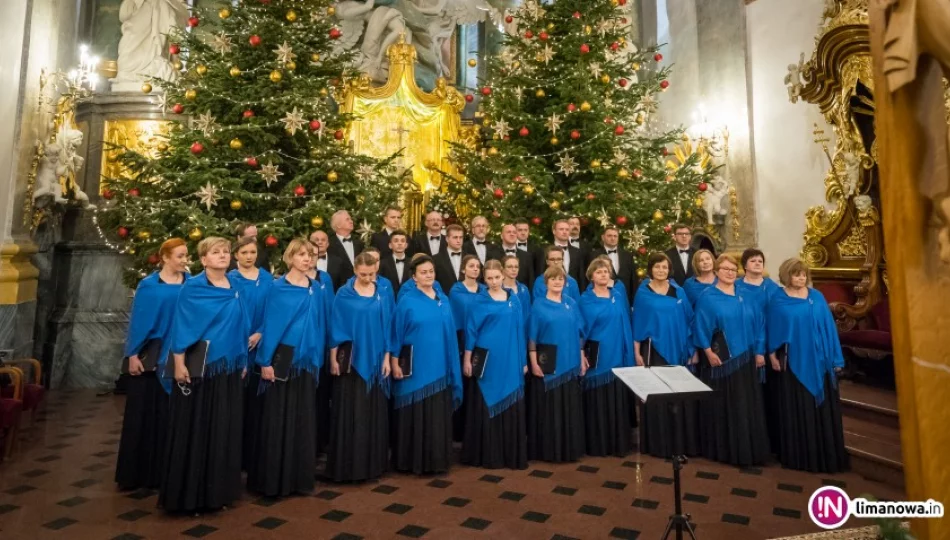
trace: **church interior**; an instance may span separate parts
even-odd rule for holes
[[[947,517],[858,517],[828,528],[815,517],[814,495],[830,485],[867,500],[950,502],[950,338],[950,13],[941,0],[468,0],[6,0],[0,3],[0,34],[13,52],[0,62],[0,228],[0,538],[142,539],[147,538],[666,538],[670,515],[687,514],[694,538],[950,538]],[[763,463],[739,466],[701,456],[656,458],[637,442],[625,455],[590,455],[555,463],[532,459],[522,468],[489,468],[458,463],[459,439],[448,472],[415,474],[390,470],[369,481],[333,482],[326,453],[317,452],[310,493],[274,497],[243,488],[236,500],[211,511],[166,512],[158,484],[123,490],[116,482],[121,440],[129,425],[127,351],[137,284],[167,261],[157,247],[172,237],[184,237],[192,275],[206,262],[200,243],[221,235],[233,242],[235,224],[253,224],[276,276],[292,267],[284,250],[294,238],[325,230],[334,242],[385,237],[450,234],[457,223],[479,243],[475,216],[487,217],[489,242],[506,246],[505,225],[530,224],[532,243],[549,244],[559,222],[576,217],[582,243],[597,244],[612,229],[633,263],[629,278],[642,296],[648,257],[671,247],[682,222],[691,231],[690,253],[707,248],[717,267],[758,249],[766,278],[778,284],[786,260],[799,259],[828,306],[843,364],[830,372],[848,468],[833,473],[796,470],[772,455]],[[563,94],[586,69],[596,98],[572,100]],[[339,248],[357,282],[361,258],[352,243]],[[534,259],[531,276],[547,283],[550,260]],[[343,235],[336,228],[340,210],[353,222]],[[396,204],[398,227],[382,221]]]

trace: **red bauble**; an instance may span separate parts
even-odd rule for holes
[[[618,83],[620,87],[624,88],[626,87],[628,83],[627,79],[623,78],[622,78],[618,80]]]
[[[329,37],[334,40],[339,38],[342,37],[342,33],[339,29],[335,28],[331,28],[329,32]]]
[[[257,158],[253,156],[250,156],[245,159],[245,163],[249,166],[255,168],[258,166],[258,162]]]
[[[472,103],[474,100],[474,96],[471,94],[466,94],[465,97],[466,102],[468,103]]]
[[[613,119],[612,118],[608,116],[609,117],[605,117],[604,122],[609,125],[613,123]]]
[[[575,104],[574,103],[570,103],[567,107],[568,112],[574,112],[576,109],[577,108]]]
[[[533,32],[529,29],[524,32],[524,35],[525,39],[532,39],[534,36]]]
[[[658,62],[662,61],[663,57],[662,54],[658,53],[657,52],[654,56],[654,60],[657,62]]]
[[[588,193],[586,196],[587,200],[593,201],[596,197],[593,193]]]
[[[504,191],[500,188],[496,188],[493,193],[493,196],[497,199],[502,199],[504,196]]]
[[[101,194],[102,197],[107,200],[111,200],[114,196],[114,192],[110,189],[104,189]]]
[[[487,96],[491,95],[492,91],[493,90],[489,87],[486,86],[481,89],[481,91],[482,95]]]
[[[158,265],[161,260],[158,254],[150,254],[147,260],[150,265]]]
[[[590,222],[590,220],[588,217],[584,216],[585,217],[581,217],[581,223],[583,227],[589,226]]]
[[[643,174],[641,170],[639,169],[635,169],[633,172],[634,176],[638,178],[641,177],[642,177]]]
[[[660,87],[663,89],[665,89],[669,87],[670,85],[669,81],[665,80],[664,80],[660,82]]]
[[[513,181],[516,183],[522,183],[524,182],[524,178],[520,175],[515,177],[514,176]]]
[[[169,45],[169,53],[172,55],[178,55],[180,52],[180,47],[177,43],[173,43]]]
[[[540,40],[545,41],[549,38],[549,36],[545,31],[541,31],[543,32],[540,32],[539,37]]]
[[[184,111],[184,107],[182,104],[178,103],[179,104],[175,104],[172,108],[173,113],[178,114],[182,114]]]
[[[697,187],[699,191],[703,192],[707,191],[708,187],[708,184],[704,182],[701,182]]]
[[[508,141],[512,140],[511,139],[510,135],[506,135],[503,139],[503,140]]]
[[[514,20],[513,16],[509,15],[505,17],[505,22],[509,24],[511,24]]]
[[[668,156],[669,152],[668,148],[664,147],[663,147],[661,151],[662,155],[664,156]]]
[[[581,136],[580,132],[577,130],[572,130],[570,134],[571,139],[574,140],[578,140]]]
[[[530,132],[527,127],[523,126],[519,131],[519,135],[523,137],[527,137],[530,133]]]
[[[344,137],[344,132],[341,130],[336,130],[334,134],[334,138],[337,140],[342,140]]]
[[[620,47],[620,46],[619,42],[615,42],[611,43],[610,47],[612,51],[618,51]]]
[[[249,39],[249,43],[252,47],[256,47],[258,46],[262,43],[262,39],[260,36],[256,35],[251,35]]]
[[[621,125],[617,125],[614,131],[616,135],[620,136],[624,134],[625,132],[625,128]]]
[[[501,214],[497,211],[493,211],[492,214],[493,217],[496,218],[500,218],[501,216]]]
[[[539,217],[533,217],[531,220],[532,224],[536,226],[540,226],[542,222],[541,218]]]
[[[248,109],[244,111],[242,115],[244,119],[249,119],[255,116],[255,114],[253,110]]]
[[[579,12],[574,12],[572,15],[573,18],[576,19],[580,19],[581,17],[581,13]]]
[[[130,188],[127,193],[131,197],[139,197],[141,193],[139,189],[137,188]]]
[[[643,246],[640,246],[637,251],[641,255],[646,255],[647,253],[647,248]]]
[[[312,131],[319,131],[322,126],[321,122],[320,121],[315,119],[310,121],[309,126]]]
[[[275,236],[271,235],[268,235],[265,239],[265,245],[268,247],[276,247],[278,244],[278,240]]]
[[[204,151],[204,147],[200,142],[196,142],[191,145],[190,150],[193,154],[197,155]]]
[[[621,6],[625,6],[627,2],[627,0],[618,0],[618,4]]]
[[[188,26],[194,28],[198,26],[200,21],[198,17],[193,16],[188,19]]]
[[[664,232],[669,233],[672,231],[672,226],[668,224],[663,227]]]
[[[590,52],[590,48],[588,44],[582,44],[580,48],[580,52],[583,54],[586,54]]]
[[[299,185],[294,188],[294,195],[298,197],[303,197],[306,193],[306,189],[303,185]]]
[[[117,233],[120,238],[127,238],[129,235],[129,229],[125,227],[120,227],[117,229]]]
[[[626,216],[621,215],[616,217],[615,222],[618,226],[624,226],[627,224],[628,220]]]

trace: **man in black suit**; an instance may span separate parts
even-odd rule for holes
[[[488,220],[482,216],[477,216],[472,219],[471,224],[472,238],[464,242],[463,247],[463,253],[477,256],[483,267],[488,260],[496,260],[500,261],[503,255],[497,245],[490,243],[487,238],[489,230]]]
[[[571,246],[578,248],[581,253],[584,271],[586,274],[586,269],[592,259],[591,253],[592,247],[591,243],[581,239],[581,233],[582,223],[580,218],[576,216],[568,218],[568,222],[571,228],[569,242]]]
[[[665,252],[672,262],[671,277],[678,285],[682,286],[688,278],[694,275],[692,261],[695,251],[691,246],[691,228],[687,225],[678,223],[673,226],[672,230],[673,238],[675,245]]]
[[[521,218],[514,222],[515,229],[517,234],[517,243],[518,249],[524,251],[529,255],[532,272],[533,277],[528,285],[529,289],[533,287],[533,283],[537,276],[542,275],[546,267],[546,262],[543,247],[530,240],[530,224],[527,219]]]
[[[426,230],[416,234],[412,242],[412,249],[413,253],[424,253],[430,256],[433,256],[446,249],[446,242],[445,235],[442,233],[443,221],[442,215],[436,211],[430,211],[425,218],[425,224]]]
[[[342,260],[337,256],[328,253],[329,243],[329,238],[326,232],[320,230],[312,232],[309,238],[310,242],[316,246],[318,251],[317,258],[317,269],[330,275],[335,288],[339,280],[342,272],[343,266]]]
[[[535,278],[535,273],[531,257],[527,250],[518,249],[518,237],[515,225],[511,224],[506,224],[502,226],[501,237],[502,242],[500,248],[503,256],[513,255],[518,258],[519,268],[517,280],[527,286],[532,286]]]
[[[562,248],[564,255],[563,266],[568,275],[574,278],[577,282],[581,292],[585,291],[587,286],[585,262],[582,254],[580,250],[570,244],[570,233],[571,227],[568,220],[562,219],[555,222],[552,229],[554,237],[553,245]]]
[[[345,284],[348,279],[354,275],[354,259],[363,249],[363,245],[360,239],[352,234],[354,226],[352,218],[346,210],[339,210],[332,215],[330,225],[334,232],[329,238],[329,245],[327,253],[341,260],[341,268],[338,276],[334,276],[334,289],[337,290]]]
[[[408,241],[408,237],[405,231],[396,228],[389,236],[389,246],[390,254],[381,256],[379,270],[379,274],[389,280],[392,285],[394,295],[398,295],[401,285],[410,279],[411,275],[409,269],[410,258],[406,252]]]
[[[464,229],[459,225],[453,224],[446,227],[446,247],[433,257],[436,274],[436,278],[442,288],[444,293],[448,295],[452,287],[459,279],[463,254]]]
[[[389,245],[390,241],[390,237],[393,232],[401,228],[402,214],[402,210],[394,206],[386,207],[383,217],[383,229],[377,232],[372,235],[370,244],[378,250],[383,258],[388,257],[391,253]],[[406,254],[411,257],[412,253],[407,246]]]
[[[609,225],[604,231],[601,237],[602,245],[595,247],[591,250],[591,260],[605,254],[611,261],[616,280],[622,283],[625,287],[629,303],[632,304],[636,289],[639,285],[634,266],[632,254],[619,245],[619,229]]]

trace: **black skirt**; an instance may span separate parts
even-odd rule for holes
[[[254,368],[250,368],[245,379],[244,404],[243,444],[242,449],[242,469],[247,471],[250,465],[255,460],[255,452],[254,443],[257,439],[257,435],[260,423],[261,413],[261,401],[257,399],[258,388],[260,380],[260,376]]]
[[[585,453],[585,435],[582,391],[578,378],[568,381],[556,388],[545,390],[544,380],[529,373],[526,377],[526,405],[528,448],[528,459],[552,462],[566,462],[578,460]]]
[[[586,454],[593,456],[606,456],[610,455],[621,457],[628,455],[632,451],[634,441],[630,421],[630,392],[620,380],[615,378],[610,382],[594,388],[583,390],[584,414],[584,422],[586,437]]]
[[[470,400],[470,389],[468,384],[463,380],[463,390],[462,405],[453,411],[452,426],[452,437],[454,442],[463,442],[465,435],[467,405]],[[464,330],[457,332],[460,368],[460,373],[464,373],[464,362],[463,362],[465,347],[465,343]]]
[[[766,369],[766,382],[763,386],[763,401],[765,408],[765,413],[770,444],[770,449],[773,454],[778,454],[780,446],[780,429],[781,424],[780,415],[783,406],[782,401],[782,386],[784,383],[781,373],[771,369],[771,365],[767,358]]]
[[[643,403],[641,407],[640,444],[640,452],[660,458],[670,458],[675,454],[690,456],[696,456],[700,454],[700,434],[699,411],[701,404],[694,400],[679,403],[679,416],[678,421],[682,447],[676,449],[675,444],[676,427],[674,421],[672,406],[669,402]],[[654,365],[668,365],[655,357],[653,357]]]
[[[394,439],[392,450],[393,470],[418,474],[444,473],[449,470],[452,451],[452,418],[453,404],[452,389],[448,388],[431,396],[407,406],[393,409]]]
[[[248,489],[267,497],[283,497],[293,494],[304,494],[313,491],[316,460],[314,426],[314,396],[315,382],[312,374],[306,371],[296,373],[287,381],[268,384],[266,390],[255,399],[260,403],[260,421],[253,446],[254,458],[248,465],[247,483]]]
[[[465,433],[460,460],[463,464],[492,469],[504,468],[517,469],[527,469],[527,443],[525,401],[521,399],[491,419],[478,383],[473,377],[465,381],[468,388],[468,401],[465,407]]]
[[[127,394],[121,435],[115,473],[115,481],[122,490],[159,487],[163,469],[165,444],[168,426],[169,397],[162,386],[156,372],[148,372],[138,376],[128,376],[127,381]]]
[[[378,478],[387,471],[389,455],[389,404],[386,395],[378,384],[367,391],[367,384],[359,374],[353,372],[334,378],[330,427],[330,441],[327,452],[326,478],[336,482],[359,482]]]
[[[329,360],[325,361],[321,372],[319,385],[315,390],[315,412],[314,416],[315,452],[317,456],[326,452],[327,445],[329,444],[329,432],[331,409],[331,404],[332,388],[335,378],[329,373]]]
[[[239,499],[242,493],[241,462],[243,416],[242,406],[244,387],[241,370],[231,373],[222,373],[196,381],[188,387],[190,394],[185,396],[177,384],[173,384],[169,410],[169,426],[165,457],[166,467],[159,492],[158,505],[169,512],[190,512],[219,509]]]
[[[763,398],[759,376],[754,360],[750,360],[730,375],[719,378],[711,378],[709,365],[705,363],[700,373],[702,381],[715,391],[714,396],[700,403],[701,455],[709,459],[738,466],[749,466],[765,464],[769,455],[769,443],[764,412]]]
[[[824,384],[824,400],[820,406],[816,406],[815,398],[790,371],[776,372],[781,381],[780,406],[778,419],[779,443],[779,461],[786,468],[817,473],[836,473],[846,471],[850,468],[849,456],[845,448],[838,389],[831,384],[831,378],[826,374]]]

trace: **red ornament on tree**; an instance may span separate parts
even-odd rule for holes
[[[258,166],[258,162],[257,158],[253,156],[250,156],[245,159],[245,163],[249,166],[253,168],[255,168]]]
[[[512,140],[511,139],[510,135],[506,135],[503,139],[503,140],[508,141]]]
[[[178,103],[179,104],[175,104],[172,108],[173,113],[177,114],[181,114],[184,112],[184,108],[182,104]]]
[[[619,42],[615,42],[611,43],[610,47],[612,51],[618,51],[620,47],[620,46]]]
[[[588,217],[584,216],[585,217],[581,217],[581,222],[582,226],[586,227],[587,226],[590,224],[590,220]]]
[[[511,24],[514,20],[513,16],[509,15],[505,17],[505,22],[509,24]]]
[[[193,16],[188,19],[188,26],[192,28],[194,28],[198,26],[200,21],[198,17]]]
[[[265,239],[265,245],[268,247],[276,247],[278,244],[278,240],[275,236],[271,235],[268,235]]]
[[[697,187],[699,191],[703,192],[707,191],[708,187],[708,184],[704,182],[701,182]]]
[[[256,47],[260,45],[262,41],[261,37],[257,35],[251,35],[249,39],[249,43],[252,47]]]
[[[177,43],[173,43],[169,45],[169,53],[172,55],[178,55],[180,52],[180,47]]]
[[[127,238],[129,235],[129,229],[125,227],[120,227],[117,229],[117,233],[120,238]]]
[[[663,156],[667,156],[669,155],[669,151],[668,148],[664,147],[663,147],[661,151],[661,152]]]
[[[581,17],[581,13],[575,11],[572,15],[573,18],[576,19],[580,19]]]
[[[627,224],[628,220],[626,216],[621,215],[616,217],[615,222],[618,226],[624,226]]]
[[[590,201],[594,200],[596,197],[593,193],[589,193],[586,195],[586,199]]]
[[[303,185],[299,185],[294,188],[294,195],[298,197],[303,197],[306,193],[306,189]]]
[[[523,126],[519,131],[519,135],[522,137],[527,137],[530,133],[527,127]]]
[[[137,188],[130,188],[127,193],[131,197],[139,197],[141,193],[139,189]]]
[[[669,233],[672,231],[672,226],[668,224],[663,227],[664,232]]]
[[[501,200],[504,196],[504,191],[500,188],[496,188],[493,193],[494,198]]]
[[[107,200],[111,200],[114,196],[114,192],[110,189],[104,189],[101,194],[103,198]]]
[[[621,125],[617,125],[615,129],[615,134],[619,136],[624,134],[625,132],[625,128]]]
[[[334,134],[334,138],[337,140],[342,140],[344,137],[344,132],[341,130],[336,130]]]
[[[622,78],[618,80],[618,85],[623,88],[625,88],[626,87],[628,83],[627,79],[623,78]]]
[[[658,53],[657,52],[654,56],[654,60],[657,62],[658,62],[662,61],[663,57],[662,54]]]
[[[342,33],[339,29],[335,28],[331,28],[329,32],[329,37],[334,40],[338,39],[342,37]]]
[[[608,125],[613,123],[613,119],[609,116],[604,119],[604,121],[607,125],[608,123]]]
[[[570,134],[571,139],[573,140],[577,140],[579,139],[581,135],[579,131],[577,130],[572,130]]]
[[[539,37],[540,40],[545,41],[549,38],[549,36],[545,31],[541,31],[543,32],[540,32]]]
[[[621,6],[625,6],[627,2],[627,0],[618,0],[618,4]]]
[[[466,102],[468,103],[472,103],[474,100],[474,96],[471,94],[466,94],[465,97]]]
[[[665,80],[664,80],[660,82],[660,87],[663,89],[665,89],[669,87],[670,85],[669,81]]]
[[[633,172],[634,176],[638,178],[642,177],[643,174],[641,169],[635,169]]]
[[[190,150],[194,155],[197,155],[203,152],[204,148],[204,147],[200,142],[196,142],[191,145]]]
[[[321,122],[320,121],[315,119],[310,121],[309,126],[312,131],[318,131],[322,126]]]
[[[536,226],[540,226],[542,222],[541,218],[539,217],[533,217],[531,220],[532,224]]]
[[[244,119],[249,119],[255,116],[255,114],[253,110],[248,109],[244,111],[242,115]]]
[[[588,44],[582,44],[580,48],[580,52],[583,54],[586,54],[590,52],[590,48]]]
[[[149,255],[148,259],[147,260],[150,265],[157,265],[161,260],[158,254],[152,253],[154,254]]]
[[[640,246],[637,251],[641,255],[646,255],[647,253],[647,248],[643,246]]]
[[[575,112],[576,108],[577,108],[575,104],[574,103],[570,103],[567,107],[568,112]]]
[[[493,90],[489,87],[486,86],[481,89],[481,91],[482,95],[487,96],[491,95],[492,91]]]
[[[534,36],[533,32],[529,29],[524,32],[524,35],[525,39],[532,39]]]

